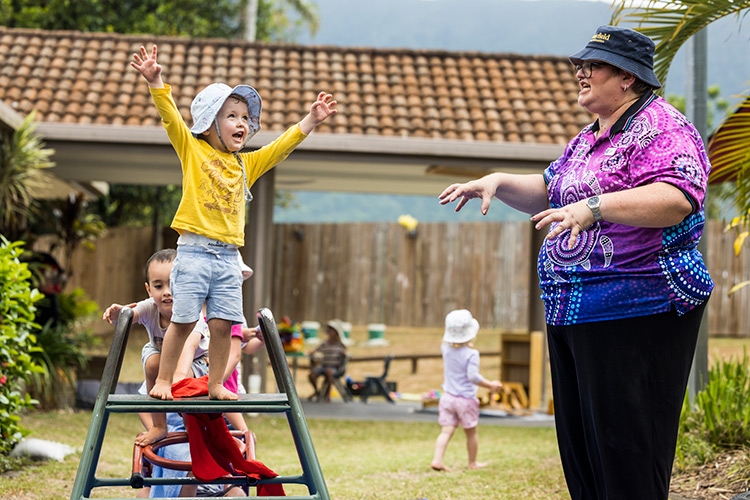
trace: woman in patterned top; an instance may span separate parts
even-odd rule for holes
[[[661,86],[653,71],[654,44],[648,37],[629,29],[601,25],[584,49],[570,57],[579,83],[579,104],[599,117],[569,142],[562,156],[550,164],[541,175],[491,174],[478,180],[449,186],[439,197],[443,205],[458,200],[456,212],[472,198],[481,198],[481,211],[486,214],[493,197],[531,215],[537,229],[550,228],[539,254],[538,269],[545,307],[558,442],[571,499],[667,499],[682,404],[703,312],[713,285],[697,247],[705,221],[703,206],[710,166],[701,137],[691,122],[653,91]]]

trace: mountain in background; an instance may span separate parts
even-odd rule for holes
[[[519,0],[317,0],[320,18],[320,30],[313,36],[301,35],[296,39],[303,45],[329,45],[351,47],[402,48],[568,56],[581,49],[600,25],[608,24],[612,13],[609,3],[592,1],[556,0],[527,1]],[[448,207],[439,207],[436,197],[299,192],[294,192],[296,202],[287,209],[276,208],[274,215],[275,222],[322,222],[395,221],[399,215],[408,213],[422,221],[526,220],[527,216],[495,201],[487,217],[480,216],[478,201],[474,200],[457,215]],[[722,96],[734,103],[739,101],[731,96],[747,92],[750,86],[750,21],[732,17],[717,21],[708,28],[708,85],[720,85]],[[686,51],[682,48],[673,63],[665,89],[667,94],[685,95]]]

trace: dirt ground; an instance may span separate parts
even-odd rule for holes
[[[680,474],[673,474],[670,491],[670,500],[728,500],[738,494],[750,490],[750,457],[747,450],[739,450],[721,454],[713,463],[691,469]]]

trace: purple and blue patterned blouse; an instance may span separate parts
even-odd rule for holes
[[[693,206],[693,211],[679,225],[663,228],[642,228],[606,222],[596,222],[579,235],[574,248],[568,250],[569,229],[553,240],[547,240],[540,251],[538,269],[548,325],[564,325],[656,314],[674,309],[681,315],[707,300],[714,285],[697,248],[705,220],[703,205],[710,165],[701,137],[693,125],[663,98],[647,93],[627,110],[621,118],[598,140],[594,135],[599,125],[597,121],[583,129],[567,146],[564,154],[543,171],[551,207],[556,208],[596,195],[624,190],[657,182],[669,183],[681,190]]]

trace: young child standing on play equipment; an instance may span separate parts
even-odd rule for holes
[[[231,325],[242,322],[242,282],[237,248],[244,244],[245,203],[252,199],[249,188],[260,176],[284,159],[321,122],[337,112],[331,95],[321,92],[305,117],[290,128],[271,144],[251,153],[240,153],[247,140],[260,129],[261,100],[254,88],[241,84],[233,88],[221,83],[210,84],[196,96],[191,105],[193,127],[187,128],[171,95],[170,87],[161,81],[162,66],[157,63],[157,47],[153,47],[150,55],[142,45],[139,54],[135,54],[131,66],[140,72],[146,81],[169,138],[181,162],[183,177],[182,198],[171,227],[180,233],[177,254],[171,277],[171,285],[174,298],[172,321],[166,333],[158,377],[149,395],[162,399],[172,399],[171,388],[179,354],[196,321],[200,318],[202,305],[205,300],[211,337],[209,349],[212,363],[225,367],[229,353]],[[238,397],[222,385],[223,370],[210,370],[208,384],[209,398],[231,400]]]
[[[480,386],[495,391],[501,390],[502,382],[486,380],[479,372],[480,355],[471,342],[478,334],[479,324],[468,310],[462,309],[452,311],[446,316],[443,342],[441,346],[444,368],[443,392],[439,401],[439,417],[438,421],[442,428],[441,432],[436,441],[434,457],[431,464],[432,469],[440,471],[449,471],[444,462],[444,457],[447,446],[458,426],[463,427],[467,439],[468,469],[475,469],[486,465],[477,461],[478,444],[479,402],[477,398],[477,387]]]
[[[177,252],[173,249],[163,249],[153,254],[147,262],[145,269],[145,285],[149,298],[129,305],[111,304],[103,314],[103,319],[113,324],[118,319],[120,311],[125,307],[133,307],[133,321],[144,326],[150,339],[142,349],[142,359],[147,391],[153,387],[159,368],[163,339],[172,317],[172,297],[169,278]],[[177,365],[175,379],[204,376],[208,371],[207,354],[208,343],[205,321],[196,322],[185,344]],[[135,444],[144,445],[154,443],[167,435],[167,421],[164,413],[142,413],[138,414],[147,430],[136,437]]]

